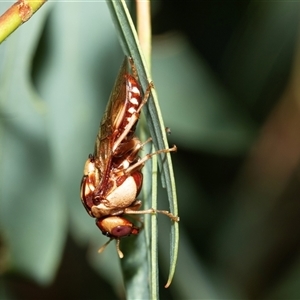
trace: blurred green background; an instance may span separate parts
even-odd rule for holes
[[[181,237],[178,265],[173,283],[168,290],[163,289],[168,272],[169,222],[160,216],[159,240],[161,275],[161,299],[300,299],[300,228],[299,169],[300,147],[300,75],[299,26],[300,4],[296,2],[246,1],[189,1],[183,2],[153,1],[153,48],[152,71],[166,126],[171,127],[170,144],[178,145],[178,153],[172,155],[178,191]],[[0,46],[0,299],[124,299],[124,294],[118,258],[112,245],[100,256],[96,250],[106,241],[85,211],[79,199],[79,188],[84,162],[93,148],[96,132],[123,57],[106,2],[49,2],[43,6],[32,19],[21,27]],[[162,188],[159,194],[159,208],[166,208],[166,193]],[[0,7],[2,14],[11,4],[1,2]]]

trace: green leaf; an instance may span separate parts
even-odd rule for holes
[[[143,90],[146,90],[151,80],[150,75],[145,65],[144,59],[139,46],[136,32],[126,5],[124,1],[110,1],[108,4],[111,10],[113,18],[117,28],[123,49],[125,54],[131,56],[134,60],[139,76]],[[152,91],[152,96],[148,101],[145,109],[146,117],[151,136],[153,140],[156,149],[165,149],[169,147],[166,136],[165,127],[159,106],[155,90]],[[176,194],[175,183],[171,160],[171,156],[168,154],[159,156],[160,167],[166,186],[171,212],[177,216],[178,212]],[[171,241],[170,264],[170,272],[168,282],[170,282],[174,274],[178,252],[179,234],[179,228],[177,222],[171,226]],[[152,265],[157,259],[157,255],[155,251],[151,251],[152,259]],[[153,236],[157,234],[156,232],[152,232]],[[156,295],[152,295],[152,297],[159,297]],[[155,291],[156,289],[151,290]]]

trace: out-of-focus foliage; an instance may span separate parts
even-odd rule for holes
[[[260,2],[240,1],[232,2],[194,1],[165,3],[156,6],[153,15],[154,34],[158,35],[153,44],[153,78],[167,126],[171,128],[170,144],[175,143],[180,150],[173,156],[178,192],[182,234],[178,265],[174,282],[168,292],[161,290],[162,298],[195,299],[255,299],[296,299],[300,297],[299,278],[300,212],[299,181],[300,135],[299,92],[297,88],[299,52],[297,48],[300,6],[297,2]],[[123,57],[105,2],[57,2],[45,4],[37,14],[3,43],[0,48],[0,231],[1,235],[0,270],[3,274],[0,284],[0,295],[9,298],[21,298],[20,292],[45,298],[56,295],[60,283],[64,288],[64,295],[80,298],[100,298],[108,288],[100,289],[102,278],[114,288],[117,295],[122,294],[118,259],[112,246],[99,256],[96,250],[105,240],[84,210],[80,202],[78,193],[84,160],[93,148],[94,140],[112,85]],[[168,225],[161,224],[159,239],[162,267],[168,265]],[[26,279],[43,284],[54,282],[51,288],[17,289]],[[88,247],[87,259],[96,273],[81,262]],[[165,191],[161,191],[159,207],[164,208]],[[0,8],[4,12],[8,3],[1,3]]]

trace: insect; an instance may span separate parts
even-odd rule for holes
[[[81,183],[81,189],[80,193],[82,203],[90,216],[96,218],[96,224],[103,234],[110,238],[107,243],[100,248],[98,252],[102,252],[111,240],[115,239],[118,254],[121,259],[123,256],[119,246],[121,238],[131,235],[136,235],[140,232],[140,227],[135,226],[134,223],[127,219],[126,215],[161,213],[166,215],[172,220],[178,222],[180,218],[167,211],[150,209],[144,210],[140,210],[142,202],[136,199],[142,187],[143,180],[143,176],[141,171],[146,161],[154,155],[162,153],[172,152],[177,150],[176,145],[168,149],[163,149],[146,155],[141,159],[138,154],[145,144],[151,141],[151,137],[143,143],[135,135],[136,126],[140,115],[141,110],[149,98],[153,84],[149,83],[144,95],[140,86],[136,69],[132,58],[125,58],[111,94],[106,110],[101,122],[99,131],[96,138],[94,153],[89,155],[84,167],[84,174]],[[128,68],[128,61],[131,69],[131,74]]]

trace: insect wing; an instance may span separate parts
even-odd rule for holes
[[[127,59],[125,58],[116,81],[106,108],[106,110],[101,122],[95,145],[94,155],[99,161],[100,167],[103,175],[104,171],[109,168],[110,161],[110,157],[112,153],[113,146],[116,136],[116,131],[122,120],[120,120],[124,114],[125,109],[124,100],[126,97],[126,83],[127,63]]]
[[[101,193],[105,193],[105,190],[111,169],[114,152],[119,145],[128,138],[131,139],[134,132],[138,116],[133,117],[133,114],[136,114],[142,100],[141,95],[141,89],[137,79],[128,72],[128,58],[125,58],[122,65],[113,89],[103,118],[102,119],[96,141],[94,156],[97,161],[97,167],[101,175],[100,174],[101,179],[97,188],[96,194]],[[133,123],[129,124],[130,120]]]

